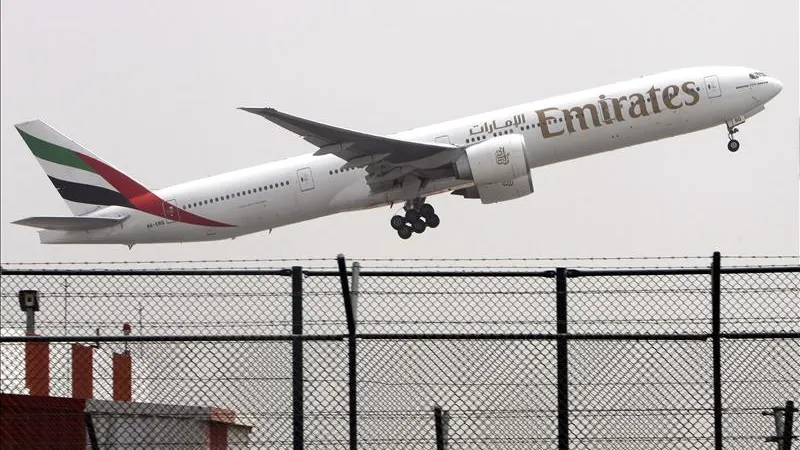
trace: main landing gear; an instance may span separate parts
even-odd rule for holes
[[[391,227],[396,230],[399,236],[403,239],[407,239],[411,237],[413,233],[422,233],[428,228],[435,228],[439,226],[440,222],[439,216],[435,214],[434,206],[424,203],[424,199],[416,199],[406,203],[404,215],[395,215],[391,218],[390,223]]]
[[[738,140],[734,139],[734,134],[738,132],[738,128],[733,127],[727,124],[729,141],[727,147],[730,152],[735,152],[739,150],[740,144]]]

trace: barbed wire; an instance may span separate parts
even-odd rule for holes
[[[682,256],[617,256],[607,257],[587,256],[565,257],[510,257],[480,258],[368,258],[348,257],[349,263],[358,262],[364,270],[458,270],[481,269],[508,270],[551,268],[558,266],[568,266],[575,269],[610,268],[626,269],[657,268],[706,268],[710,263],[711,257],[707,255],[686,255]],[[159,270],[179,270],[189,268],[213,270],[217,269],[278,270],[286,269],[293,265],[299,265],[308,270],[330,270],[336,268],[336,259],[331,257],[302,257],[297,258],[210,259],[184,260],[98,261],[56,261],[50,262],[28,261],[14,261],[0,263],[0,267],[6,270],[31,267],[42,268],[51,267],[60,268],[67,267],[100,268],[114,267],[125,268],[135,268],[139,266],[160,266]],[[800,264],[800,255],[723,255],[723,266],[728,267],[782,267]],[[752,264],[753,261],[768,261],[769,263]],[[731,263],[739,261],[743,262],[742,266]]]
[[[518,261],[522,262],[539,261],[609,261],[632,260],[706,260],[712,258],[708,255],[686,255],[682,256],[579,256],[571,257],[509,257],[451,258],[442,257],[430,258],[394,258],[388,257],[382,258],[370,257],[366,258],[348,257],[352,261],[386,262],[491,262]],[[5,262],[1,264],[26,265],[40,265],[51,264],[55,265],[76,264],[113,264],[117,265],[134,264],[160,264],[183,263],[239,263],[260,262],[273,263],[322,261],[329,262],[336,262],[336,257],[299,257],[297,258],[263,258],[175,260],[105,261],[75,261],[41,262],[22,261],[18,262]],[[723,259],[799,259],[800,255],[723,255]]]
[[[634,270],[641,269],[704,269],[710,267],[710,257],[629,257],[607,258],[582,257],[570,258],[533,258],[517,259],[513,258],[447,259],[402,259],[356,258],[348,259],[348,263],[358,262],[363,270],[398,271],[420,270],[429,271],[471,271],[490,270],[499,271],[544,270],[560,267],[581,270],[604,269]],[[81,261],[35,262],[28,261],[0,263],[0,270],[82,270],[100,270],[110,272],[130,270],[149,270],[168,271],[195,270],[234,270],[253,271],[286,270],[298,265],[307,271],[326,271],[337,270],[334,259],[325,259],[330,265],[310,264],[323,259],[303,260],[286,259],[282,260],[176,260],[154,261]],[[727,256],[723,258],[723,268],[753,268],[794,267],[800,265],[800,256]],[[639,264],[624,264],[635,261]]]

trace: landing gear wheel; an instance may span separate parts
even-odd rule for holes
[[[427,219],[428,218],[434,215],[435,211],[433,206],[429,204],[425,203],[420,207],[419,211],[421,215]]]
[[[405,214],[405,218],[408,222],[413,223],[417,221],[421,216],[421,214],[417,211],[412,209],[408,209]]]
[[[413,233],[411,229],[407,226],[403,225],[400,229],[396,230],[400,238],[405,239],[409,239]]]
[[[728,128],[728,135],[729,141],[727,147],[730,152],[734,152],[738,151],[740,147],[740,143],[735,139],[734,140],[734,135],[739,132],[739,129],[731,125],[731,121],[728,121],[727,130]]]
[[[414,232],[418,233],[422,233],[426,230],[427,226],[426,222],[421,219],[419,219],[411,223],[411,228]]]
[[[435,228],[439,226],[440,222],[440,219],[438,215],[434,214],[430,215],[432,216],[427,217],[427,223],[426,221],[427,226],[431,228]]]
[[[400,230],[404,225],[405,227],[405,218],[399,215],[395,215],[391,218],[390,223],[391,227],[395,230]]]

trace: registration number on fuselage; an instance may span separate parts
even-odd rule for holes
[[[161,220],[157,221],[149,223],[146,225],[148,229],[150,229],[158,227],[166,224],[167,223],[166,220]]]

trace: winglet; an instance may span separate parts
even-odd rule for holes
[[[255,107],[239,107],[237,109],[254,114],[266,117],[270,112],[276,112],[275,108],[265,107],[261,108]]]

